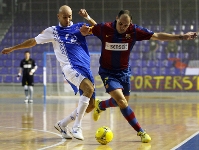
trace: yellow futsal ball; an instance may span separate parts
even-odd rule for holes
[[[113,133],[109,127],[104,126],[99,128],[98,128],[96,132],[95,137],[98,142],[103,145],[105,145],[110,142],[112,141],[113,137]]]

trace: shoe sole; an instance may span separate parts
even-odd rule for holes
[[[77,138],[74,136],[72,136],[76,139],[81,140],[83,141],[84,139]],[[71,134],[73,135],[72,132]]]

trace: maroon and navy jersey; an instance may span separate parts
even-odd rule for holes
[[[125,33],[121,34],[118,33],[116,29],[116,21],[112,22],[110,22],[98,24],[93,27],[92,30],[93,35],[97,36],[101,41],[102,43],[102,47],[100,61],[100,66],[106,69],[113,70],[121,70],[125,69],[129,67],[129,59],[130,53],[132,49],[136,42],[136,41],[149,40],[154,33],[154,32],[142,27],[135,24],[130,24],[130,25]]]

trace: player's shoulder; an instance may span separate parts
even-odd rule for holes
[[[114,23],[112,22],[106,22],[101,24],[105,25],[104,26],[112,27]]]
[[[105,23],[101,23],[97,25],[99,26],[106,30],[106,29],[109,30],[114,28],[114,26],[113,22],[103,22]]]
[[[150,30],[149,29],[139,25],[135,24],[135,27],[136,31],[149,32],[147,33],[154,34],[154,32]]]
[[[84,22],[79,22],[74,24],[70,27],[79,27],[79,28],[83,26],[84,25],[85,25],[89,26],[90,25]]]
[[[47,33],[52,33],[53,31],[56,27],[57,26],[51,26],[46,28],[41,32],[42,34]]]
[[[133,27],[137,29],[143,29],[146,28],[142,26],[137,24],[133,24]]]
[[[34,62],[35,60],[33,58],[29,58],[29,60]]]

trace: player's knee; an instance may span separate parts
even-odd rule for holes
[[[94,91],[94,87],[90,85],[88,85],[84,87],[83,92],[85,96],[90,97],[91,97]]]
[[[83,91],[83,95],[89,97],[89,99],[92,95],[94,91],[94,87],[93,84],[89,79],[85,78],[80,85],[80,89]]]
[[[28,90],[28,86],[26,85],[24,85],[24,90]]]
[[[121,100],[117,100],[117,102],[118,106],[122,109],[127,107],[128,105],[128,103],[126,99],[119,99]]]

